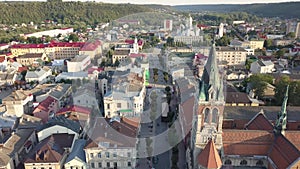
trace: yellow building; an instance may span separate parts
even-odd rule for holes
[[[26,53],[28,54],[20,55],[20,56],[16,58],[17,62],[25,66],[30,66],[37,63],[38,61],[42,61],[43,62],[47,61],[47,58],[45,53]]]
[[[240,47],[217,47],[216,50],[217,60],[218,58],[219,62],[222,62],[227,65],[245,65],[247,54],[248,52],[244,49]]]
[[[250,43],[250,48],[253,49],[263,49],[264,44],[264,40],[251,40],[249,41]]]

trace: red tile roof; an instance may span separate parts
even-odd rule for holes
[[[274,139],[273,133],[267,132],[269,131],[248,130],[223,130],[223,143],[224,153],[227,155],[252,155],[250,156],[257,155],[267,155],[268,151],[269,151],[271,146]]]
[[[278,135],[275,139],[275,141],[273,145],[270,153],[269,156],[275,164],[279,169],[283,169],[287,168],[300,157],[300,153],[298,149],[282,135]]]
[[[89,68],[88,69],[88,74],[91,74],[95,71],[101,72],[104,71],[104,68],[98,67],[91,67]]]
[[[125,43],[130,44],[134,44],[134,39],[127,39],[126,38]],[[143,45],[143,40],[139,39],[141,40],[138,40],[138,45],[141,46]]]
[[[89,42],[85,43],[85,44],[81,49],[81,51],[93,51],[102,45],[101,41],[96,41],[94,42]]]
[[[139,54],[131,53],[130,52],[129,57],[133,58],[140,57],[145,57],[147,55],[143,54]]]
[[[85,107],[74,105],[70,106],[68,106],[61,109],[57,112],[56,111],[56,115],[66,114],[64,113],[68,112],[76,112],[86,114],[90,115],[89,114],[91,113],[91,109]]]
[[[198,158],[198,164],[208,169],[217,169],[221,168],[222,164],[222,162],[217,150],[213,141],[211,140],[210,140],[205,147],[199,154],[197,160]]]
[[[51,104],[54,102],[56,102],[56,101],[53,97],[49,96],[39,104],[36,108],[37,109],[38,109],[48,112]]]
[[[298,150],[300,150],[300,131],[286,131],[285,133],[285,137],[296,147],[297,147]]]
[[[72,42],[74,43],[66,42],[52,42],[49,44],[16,44],[11,46],[12,49],[17,48],[38,48],[55,47],[80,47],[80,48],[84,46],[85,43],[83,42]]]
[[[21,67],[19,67],[18,69],[18,73],[19,72],[27,71],[29,69],[25,66]]]
[[[0,63],[4,62],[6,58],[5,56],[0,56]]]
[[[252,130],[265,130],[272,131],[274,127],[273,126],[270,121],[266,118],[263,112],[261,111],[248,122],[245,127],[247,128],[245,129]]]

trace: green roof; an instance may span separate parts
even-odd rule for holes
[[[125,113],[132,112],[132,110],[130,109],[123,109],[118,111],[121,113]]]

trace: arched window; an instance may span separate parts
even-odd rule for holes
[[[246,166],[247,165],[247,161],[246,160],[242,160],[240,163],[241,166]]]
[[[210,113],[210,109],[209,108],[205,108],[204,113],[204,121],[205,123],[209,123]]]
[[[231,165],[232,164],[231,160],[227,159],[224,164],[227,165]]]
[[[256,162],[256,166],[263,166],[264,164],[262,160],[259,160]]]
[[[218,109],[216,108],[214,108],[212,114],[212,123],[217,123],[218,117]]]

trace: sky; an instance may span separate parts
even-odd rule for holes
[[[96,0],[98,1],[110,3],[123,3],[142,4],[154,4],[173,5],[177,5],[196,4],[241,4],[260,3],[271,3],[286,2],[295,1],[300,2],[300,0],[217,0],[213,1],[209,0],[145,0],[147,1],[143,0]]]

